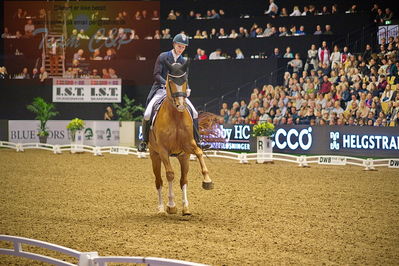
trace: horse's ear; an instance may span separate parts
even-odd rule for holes
[[[184,72],[187,72],[188,67],[190,63],[190,59],[188,57],[186,61],[183,65],[182,68]]]

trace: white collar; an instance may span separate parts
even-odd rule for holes
[[[178,55],[176,54],[174,49],[172,49],[172,53],[174,60],[174,62],[177,62],[177,58],[178,59],[180,55]]]

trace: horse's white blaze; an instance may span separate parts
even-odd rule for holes
[[[183,87],[182,85],[177,85],[176,83],[176,87],[178,92],[182,92],[183,90],[182,91]]]
[[[187,184],[184,184],[182,188],[182,198],[183,206],[187,207],[189,202],[188,203],[187,194]]]
[[[173,186],[173,181],[169,181],[169,196],[168,194],[169,201],[168,206],[170,207],[174,207],[175,205],[174,199]]]

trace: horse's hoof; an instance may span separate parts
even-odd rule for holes
[[[212,182],[202,182],[202,188],[206,190],[212,190],[214,187],[214,183]]]
[[[163,210],[159,210],[157,213],[157,215],[162,216],[166,215],[166,212]]]
[[[183,207],[182,214],[184,216],[191,216],[191,212],[189,211],[188,207]]]
[[[168,214],[176,214],[177,212],[177,207],[175,206],[173,207],[167,206],[166,211]]]

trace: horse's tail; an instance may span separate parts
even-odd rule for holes
[[[219,121],[223,118],[212,113],[207,112],[203,112],[199,114],[199,129],[200,133],[205,141],[208,142],[224,142],[225,140],[221,137],[219,125]]]

